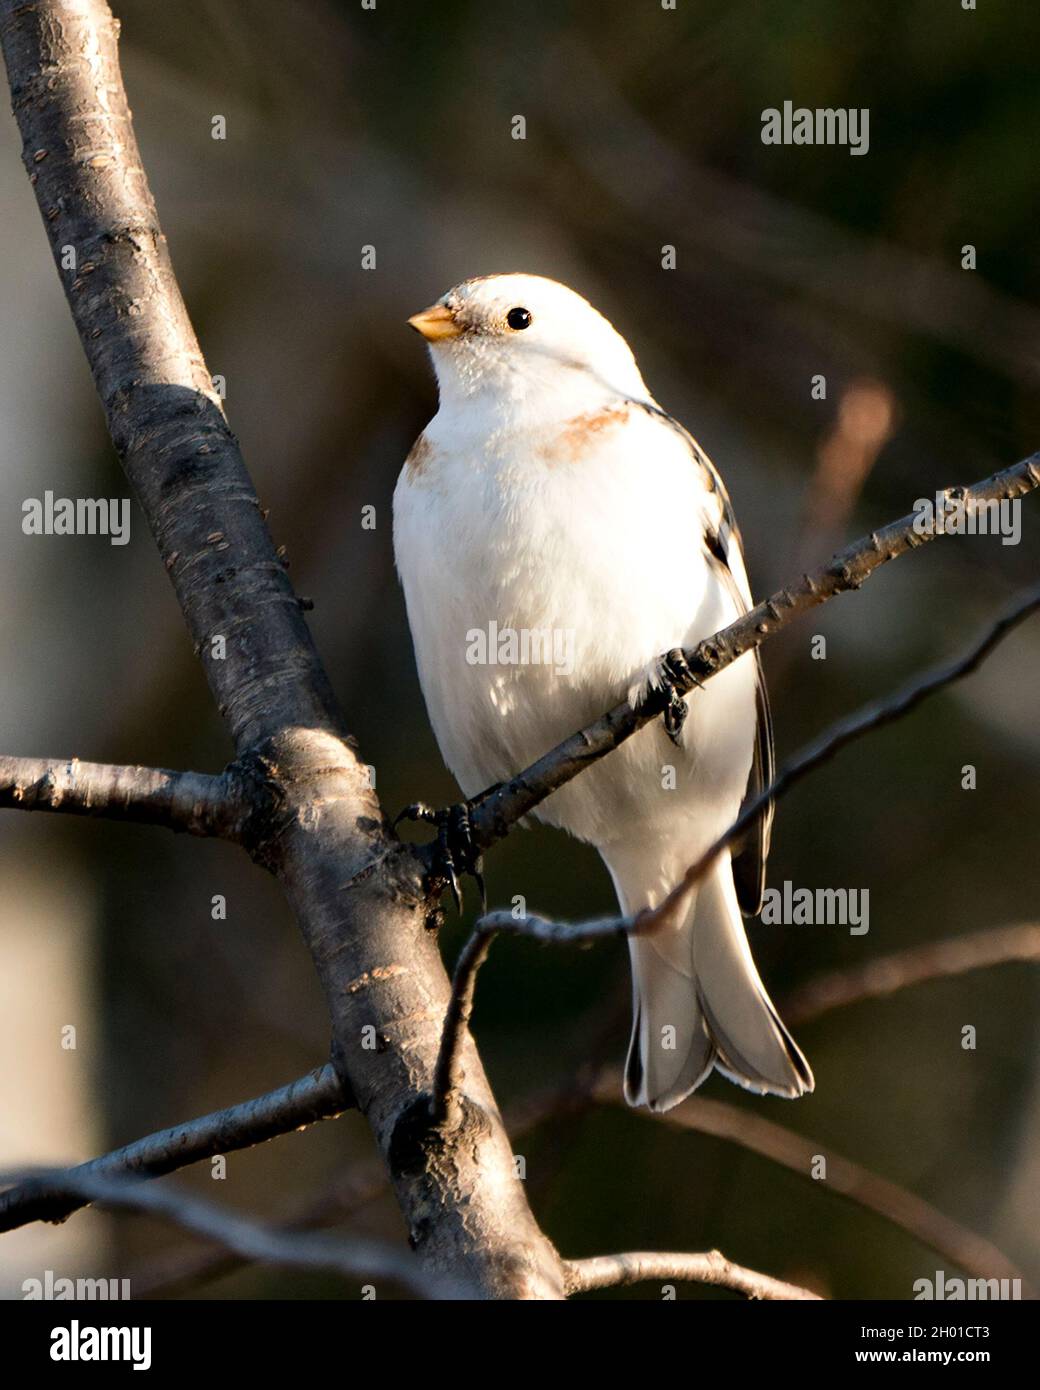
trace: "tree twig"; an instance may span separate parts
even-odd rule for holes
[[[830,1152],[815,1142],[755,1112],[695,1095],[668,1111],[656,1116],[655,1120],[677,1129],[695,1131],[732,1142],[811,1180],[819,1159],[825,1159],[825,1176],[817,1181],[819,1188],[839,1195],[887,1220],[973,1275],[982,1278],[1021,1279],[1024,1291],[1028,1282],[1020,1269],[989,1241],[966,1228],[908,1190],[853,1161]],[[617,1105],[621,1079],[611,1070],[597,1085],[596,1094],[603,1102]]]
[[[344,1095],[334,1068],[327,1064],[274,1091],[150,1135],[87,1162],[62,1171],[66,1177],[154,1178],[213,1156],[241,1150],[339,1114],[353,1105]],[[10,1187],[0,1195],[0,1233],[37,1220],[60,1221],[87,1203],[87,1198],[70,1197],[67,1183],[59,1192],[50,1192],[37,1181],[22,1187]]]
[[[76,758],[61,760],[0,755],[0,808],[54,812],[155,825],[200,836],[214,836],[237,841],[249,813],[249,803],[240,785],[230,771],[217,775],[141,767],[84,762]]]
[[[649,1281],[666,1283],[687,1281],[730,1289],[754,1300],[818,1300],[820,1296],[804,1288],[733,1263],[716,1250],[703,1253],[630,1252],[565,1261],[568,1293],[576,1293]]]
[[[798,616],[846,591],[857,589],[882,565],[946,533],[942,528],[942,518],[963,507],[967,511],[985,501],[1018,499],[1040,486],[1040,452],[969,487],[949,488],[945,494],[945,509],[925,527],[915,512],[851,543],[822,566],[766,599],[737,621],[683,654],[690,676],[676,683],[677,693],[686,694],[786,627]],[[470,820],[474,842],[479,848],[488,848],[544,799],[592,763],[607,754],[661,713],[661,703],[653,691],[640,707],[625,701],[565,740],[508,781],[476,796],[470,804]]]
[[[809,773],[865,734],[889,724],[909,713],[931,695],[976,670],[981,663],[1013,629],[1040,607],[1040,584],[1022,592],[961,656],[909,681],[893,693],[873,701],[828,728],[782,767],[769,787],[746,803],[735,821],[705,851],[658,906],[643,913],[644,930],[655,930],[660,924],[683,914],[688,894],[710,868],[721,852],[742,837],[763,812]]]
[[[245,1259],[294,1268],[326,1271],[367,1283],[381,1277],[425,1298],[463,1298],[473,1293],[457,1281],[427,1269],[408,1252],[380,1242],[361,1239],[346,1241],[321,1234],[287,1233],[167,1186],[141,1185],[129,1179],[82,1171],[44,1168],[0,1174],[0,1182],[15,1182],[22,1188],[36,1184],[51,1192],[62,1192],[82,1203],[92,1202],[107,1209],[131,1211],[156,1216],[218,1244]]]
[[[631,919],[612,917],[577,924],[561,923],[530,915],[516,917],[508,909],[489,913],[480,919],[460,952],[453,977],[451,998],[445,1016],[429,1108],[431,1120],[435,1125],[442,1125],[449,1117],[453,1094],[461,1086],[463,1046],[472,1012],[477,974],[486,959],[493,939],[501,933],[522,936],[547,944],[565,944],[585,943],[613,936],[627,936],[634,928]]]
[[[835,1009],[886,997],[912,986],[1002,964],[1040,961],[1040,924],[1031,923],[984,930],[925,944],[874,958],[857,967],[831,971],[810,979],[785,997],[782,1011],[785,1020],[794,1025],[810,1022]]]

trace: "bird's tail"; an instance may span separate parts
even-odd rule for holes
[[[751,955],[733,883],[730,859],[726,852],[699,885],[681,924],[629,941],[633,984],[633,1027],[625,1075],[625,1096],[629,1104],[664,1111],[679,1103],[703,1081],[713,1066],[736,1083],[755,1092],[794,1098],[812,1090],[815,1082],[807,1061],[781,1021],[765,989]],[[660,898],[662,892],[640,880],[639,863],[626,856],[610,865],[623,909],[631,913]]]

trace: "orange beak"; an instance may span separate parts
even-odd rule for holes
[[[430,343],[458,337],[462,331],[451,310],[442,304],[436,304],[410,318],[406,321]]]

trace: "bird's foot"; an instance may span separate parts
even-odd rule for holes
[[[393,827],[405,819],[437,826],[437,838],[429,848],[429,879],[440,890],[449,887],[458,912],[462,913],[463,897],[460,877],[469,874],[475,881],[480,895],[482,916],[487,910],[486,889],[483,874],[483,858],[474,841],[469,802],[463,802],[438,810],[422,801],[406,806],[394,820]]]
[[[663,707],[663,723],[667,735],[676,746],[681,746],[681,734],[689,709],[684,696],[694,687],[700,687],[701,683],[691,670],[680,647],[669,651],[659,663],[655,681]]]

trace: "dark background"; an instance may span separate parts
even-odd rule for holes
[[[403,458],[436,404],[425,351],[403,321],[464,277],[506,269],[550,274],[586,294],[628,339],[657,398],[690,427],[723,472],[737,510],[758,595],[943,486],[979,479],[1038,447],[1037,18],[1025,7],[924,0],[853,7],[817,0],[594,4],[392,3],[120,0],[125,75],[145,161],[186,299],[298,591],[314,599],[313,630],[386,809],[456,797],[427,724],[391,556],[391,494]],[[9,814],[0,823],[1,1162],[73,1160],[282,1083],[325,1059],[328,1031],[316,978],[276,886],[234,849],[150,830]],[[0,749],[216,771],[232,753],[137,507],[130,545],[21,534],[25,497],[126,495],[7,122],[0,135]],[[780,807],[770,883],[870,889],[870,934],[856,937],[839,927],[750,927],[754,950],[777,1001],[825,968],[1035,916],[1038,627],[1034,620],[968,682],[824,768]],[[904,1185],[1000,1246],[1040,1280],[1036,966],[1007,965],[838,1011],[797,1031],[818,1077],[816,1095],[795,1104],[752,1099],[714,1076],[702,1093],[761,1114]],[[709,1248],[837,1297],[910,1297],[915,1278],[962,1271],[886,1222],[739,1148],[612,1107],[547,1120],[518,1140],[536,1213],[564,1253]],[[781,758],[842,713],[960,646],[1036,571],[1037,501],[1026,500],[1019,547],[981,536],[950,540],[904,560],[770,643],[765,651]],[[565,1080],[587,1060],[622,1060],[628,1022],[607,1026],[628,985],[621,947],[562,953],[504,941],[482,975],[474,1027],[503,1105]],[[0,1280],[9,1296],[44,1269],[131,1277],[134,1290],[226,1297],[342,1296],[343,1284],[256,1269],[190,1279],[194,1244],[158,1224],[84,1213],[63,1227],[33,1227],[0,1243]],[[231,1158],[222,1184],[203,1167],[174,1180],[263,1216],[289,1215],[371,1160],[365,1122],[353,1115]],[[523,893],[530,909],[577,918],[612,907],[608,878],[592,851],[539,828],[515,834],[487,860],[491,903]],[[783,104],[870,107],[870,152],[761,144],[761,111]],[[401,1219],[385,1194],[344,1217],[340,1228],[402,1238]],[[452,959],[463,933],[450,911],[444,951]],[[74,1053],[58,1046],[66,1023],[78,1027]],[[227,921],[210,918],[215,893],[228,898]],[[509,138],[513,115],[526,116],[527,140]],[[827,660],[810,658],[813,635],[827,636]],[[960,789],[966,763],[977,767],[978,790]],[[966,243],[977,247],[978,270],[960,268]],[[361,530],[363,505],[377,507],[377,529]],[[227,117],[227,140],[210,138],[215,114]],[[376,247],[377,269],[361,270],[362,246]],[[826,400],[810,398],[813,375],[826,376]],[[677,269],[661,269],[663,245],[676,247]]]

